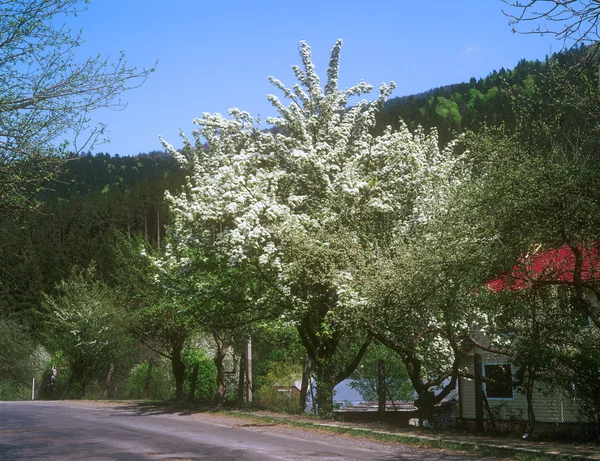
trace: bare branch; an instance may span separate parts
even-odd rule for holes
[[[600,5],[600,0],[532,0],[525,2],[510,0],[501,0],[510,8],[502,11],[509,19],[509,23],[513,28],[513,32],[523,34],[534,34],[555,36],[558,41],[563,41],[563,48],[568,48],[596,43],[599,39]],[[530,23],[532,27],[523,29],[518,27],[526,23]]]

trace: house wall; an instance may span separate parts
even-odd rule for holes
[[[574,402],[570,398],[557,392],[547,394],[539,391],[534,393],[533,405],[536,422],[579,422]],[[527,400],[525,396],[513,390],[513,399],[494,399],[488,398],[490,409],[502,419],[527,420]],[[475,387],[473,381],[465,378],[459,378],[459,385],[460,405],[461,417],[465,419],[475,419]],[[476,349],[474,352],[480,353],[482,358],[482,365],[493,363],[507,363],[507,357]],[[470,374],[474,374],[474,356],[471,354],[463,359],[460,368]],[[487,412],[484,407],[484,415]]]

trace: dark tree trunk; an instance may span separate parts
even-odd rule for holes
[[[111,363],[110,366],[107,376],[106,382],[105,383],[103,397],[105,398],[109,398],[110,392],[110,388],[113,374],[115,369],[114,364]]]
[[[224,366],[223,362],[225,358],[227,350],[227,346],[215,336],[215,339],[217,343],[217,351],[213,361],[217,369],[217,389],[215,397],[216,402],[218,405],[222,405],[225,399],[226,391],[226,379]]]
[[[527,379],[525,383],[525,387],[527,403],[528,427],[528,432],[530,437],[534,437],[533,436],[535,425],[535,415],[533,403],[534,383],[534,375],[533,366],[529,363],[527,367]]]
[[[384,418],[386,409],[386,396],[385,373],[385,366],[383,360],[379,359],[378,362],[378,412],[380,418]]]
[[[415,402],[415,406],[417,407],[419,416],[419,423],[421,427],[430,427],[433,423],[435,405],[436,401],[435,396],[432,391],[427,389],[422,391],[417,394],[419,396]]]
[[[304,362],[302,377],[302,381],[301,385],[299,402],[300,410],[303,414],[306,410],[306,404],[308,389],[310,374],[310,361],[308,357],[307,357]]]
[[[176,399],[180,401],[183,397],[183,387],[185,376],[185,365],[181,357],[181,349],[177,349],[179,350],[174,350],[171,358],[172,364],[172,368],[176,383]]]
[[[160,226],[160,210],[157,206],[157,211],[156,215],[157,219],[157,248],[160,248],[161,242],[161,238],[160,231],[161,233]]]
[[[335,382],[330,367],[320,367],[317,371],[317,395],[316,397],[317,401],[318,413],[321,417],[328,418],[333,418],[333,402]]]
[[[475,403],[476,425],[476,432],[480,433],[484,431],[483,400],[483,388],[482,365],[482,359],[480,354],[476,353],[474,355],[474,374],[475,396]]]
[[[52,388],[50,378],[52,376],[51,373],[45,372],[42,376],[41,382],[38,386],[36,393],[36,399],[39,400],[49,399],[52,394]]]
[[[144,220],[144,233],[146,241],[148,241],[148,226],[147,211],[145,211]]]
[[[151,357],[148,361],[148,366],[146,376],[144,382],[144,386],[142,394],[142,398],[146,399],[149,398],[150,394],[149,390],[152,371],[153,365],[153,360]]]
[[[188,397],[188,401],[193,402],[195,398],[196,387],[197,383],[198,376],[199,364],[195,362],[193,369]]]

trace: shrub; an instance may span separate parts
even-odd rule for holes
[[[175,392],[175,383],[166,363],[160,362],[155,362],[152,366],[149,389],[149,398],[157,400],[166,400],[172,397]],[[143,362],[133,367],[124,386],[122,397],[129,399],[140,399],[144,398],[143,394],[144,386],[149,366],[148,362]]]
[[[296,381],[300,380],[302,375],[302,371],[299,365],[276,362],[270,363],[262,385],[257,389],[255,397],[257,404],[266,408],[278,411],[295,412],[299,412],[299,392],[295,386]]]
[[[216,367],[212,361],[202,349],[190,349],[184,355],[183,360],[185,364],[186,374],[184,384],[184,393],[185,397],[189,394],[194,366],[198,363],[198,372],[194,400],[212,400],[216,393],[217,387],[216,381],[217,377],[217,371]]]

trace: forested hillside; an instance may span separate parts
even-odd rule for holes
[[[172,157],[161,152],[129,157],[112,157],[102,154],[74,157],[66,163],[60,175],[37,195],[35,209],[23,211],[19,216],[3,218],[0,229],[1,234],[0,245],[4,260],[0,268],[0,312],[28,327],[37,339],[43,332],[42,295],[53,293],[57,284],[69,275],[74,267],[84,268],[95,262],[100,278],[112,284],[115,265],[113,247],[119,235],[141,235],[153,245],[159,246],[169,216],[164,197],[166,189],[174,190],[182,184],[184,175]]]
[[[566,72],[572,69],[570,76],[575,79],[582,71],[593,78],[596,65],[589,65],[584,69],[575,66],[587,57],[588,50],[585,46],[557,53],[540,61],[521,60],[514,69],[498,69],[483,77],[472,77],[469,82],[451,84],[414,95],[392,98],[388,100],[378,117],[379,131],[388,124],[397,127],[400,119],[413,130],[419,125],[427,129],[436,128],[439,133],[441,143],[447,142],[457,134],[470,130],[478,130],[485,126],[498,126],[502,124],[514,131],[516,127],[516,106],[523,98],[527,99],[533,96],[534,92],[552,92],[558,89],[557,81],[552,81],[552,68],[556,67]]]

